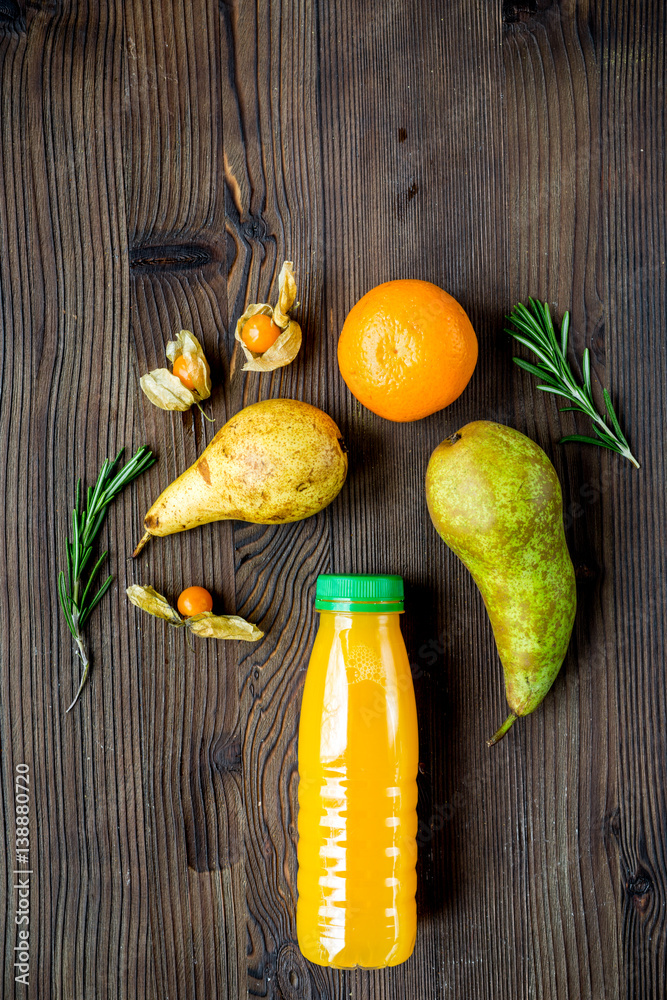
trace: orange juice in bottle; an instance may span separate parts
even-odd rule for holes
[[[301,712],[298,755],[299,775],[297,935],[301,952],[313,963],[338,968],[375,968],[399,964],[412,954],[416,932],[416,862],[418,737],[415,700],[409,663],[398,620],[403,608],[403,582],[400,576],[323,575],[317,580],[316,605],[321,620],[308,667]]]

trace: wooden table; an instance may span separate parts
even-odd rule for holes
[[[3,328],[0,480],[6,512],[0,543],[1,688],[3,997],[224,1000],[244,997],[504,1000],[663,997],[667,967],[665,792],[665,400],[667,292],[665,274],[665,3],[624,0],[411,0],[0,0],[0,320]],[[304,674],[316,624],[313,601],[316,574],[331,571],[403,573],[409,593],[405,632],[415,675],[421,739],[419,933],[414,958],[392,971],[337,973],[307,965],[295,945],[297,727]],[[506,713],[501,673],[483,604],[468,574],[438,539],[427,516],[422,482],[430,451],[447,433],[480,416],[511,424],[538,441],[553,460],[563,483],[568,541],[580,580],[578,617],[566,666],[543,706],[490,752],[484,742]],[[151,543],[140,562],[129,559],[146,507],[164,485],[190,464],[214,432],[198,413],[165,414],[138,392],[139,375],[164,363],[164,344],[181,326],[195,331],[213,362],[215,426],[246,404],[270,396],[301,397],[337,419],[349,446],[351,473],[339,500],[318,517],[279,528],[227,522]],[[338,375],[335,343],[348,309],[371,286],[402,275],[431,279],[462,301],[480,337],[480,359],[469,388],[452,407],[416,424],[390,424],[358,406]],[[561,433],[585,428],[511,363],[514,346],[503,331],[503,314],[531,294],[572,312],[574,353],[590,344],[595,379],[610,387],[643,469],[593,447],[557,444]],[[93,672],[78,707],[64,715],[80,673],[54,587],[78,476],[93,480],[104,457],[147,442],[160,462],[114,505],[105,530],[115,584],[90,621]],[[271,297],[282,260],[295,261],[305,345],[295,364],[268,377],[241,373],[232,327],[247,303]],[[182,637],[129,607],[123,592],[130,582],[151,583],[171,596],[193,581],[211,588],[218,606],[258,622],[267,635],[258,646],[199,642],[191,653]],[[14,984],[14,782],[20,764],[30,772],[30,987]]]

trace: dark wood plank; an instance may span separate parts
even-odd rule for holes
[[[125,4],[128,88],[124,133],[128,232],[132,257],[131,349],[135,357],[133,393],[138,375],[165,364],[165,345],[182,327],[194,331],[211,362],[215,390],[208,408],[216,418],[216,426],[209,425],[196,409],[186,415],[163,413],[141,396],[139,404],[145,435],[159,455],[159,463],[139,489],[143,511],[164,486],[189,466],[227,417],[228,343],[227,339],[225,226],[218,7],[210,2],[141,2]],[[168,634],[160,621],[139,621],[143,689],[144,784],[150,818],[151,933],[157,996],[242,996],[245,992],[245,947],[243,833],[240,764],[241,739],[235,644],[196,642],[192,653],[182,633]],[[230,524],[214,524],[199,531],[154,542],[131,570],[134,578],[176,598],[184,587],[196,582],[210,589],[220,610],[235,611],[233,540]]]
[[[119,579],[89,624],[93,675],[80,705],[67,717],[64,712],[78,683],[79,667],[56,600],[55,577],[65,558],[63,545],[77,477],[94,477],[104,456],[139,443],[134,392],[128,393],[130,359],[123,337],[128,328],[129,306],[121,126],[123,63],[122,4],[67,1],[29,6],[26,19],[1,27],[0,208],[3,385],[0,422],[3,436],[2,496],[8,514],[1,544],[3,628],[2,649],[3,886],[2,940],[5,954],[2,995],[40,997],[94,996],[136,998],[154,995],[149,935],[148,882],[141,762],[139,663],[122,588],[125,558],[136,529],[129,504],[115,504],[108,518],[109,569]],[[31,767],[31,986],[14,984],[12,955],[15,942],[13,772],[20,761]]]
[[[234,410],[263,397],[299,397],[330,412],[327,374],[321,361],[327,329],[322,290],[323,234],[318,78],[318,26],[316,5],[301,2],[293,4],[221,4],[224,144],[229,248],[228,306],[230,331],[249,302],[275,300],[277,276],[284,259],[294,260],[298,289],[298,317],[304,329],[304,345],[294,364],[269,375],[241,372],[242,358],[233,359],[230,391]],[[297,771],[296,758],[298,715],[307,653],[314,637],[313,582],[330,564],[330,511],[301,523],[277,527],[235,525],[237,604],[241,613],[262,624],[268,634],[262,642],[242,652],[239,667],[242,728],[242,772],[245,827],[245,861],[248,950],[246,962],[248,995],[277,998],[344,996],[336,977],[308,967],[295,944]]]
[[[599,26],[601,47],[608,57],[601,63],[602,191],[605,253],[600,266],[605,307],[603,347],[607,364],[642,463],[640,476],[614,475],[609,493],[610,519],[605,538],[605,564],[608,568],[606,617],[611,641],[607,644],[608,668],[616,683],[618,748],[618,796],[607,822],[609,852],[614,873],[622,940],[619,993],[642,1000],[664,995],[667,964],[667,866],[666,735],[665,577],[666,491],[664,390],[667,353],[665,338],[667,233],[665,222],[665,154],[667,119],[664,97],[667,12],[662,4],[635,5],[626,1],[611,8],[601,4]]]
[[[562,723],[560,739],[544,750],[557,762],[565,739],[571,748],[561,782],[577,789],[576,807],[557,794],[535,798],[535,805],[555,834],[533,858],[551,892],[536,904],[535,924],[544,930],[541,945],[547,953],[556,945],[562,957],[552,973],[543,962],[540,980],[544,995],[566,995],[647,997],[662,995],[665,964],[665,931],[660,900],[665,880],[664,736],[658,719],[664,693],[662,556],[655,540],[663,536],[664,462],[661,445],[664,421],[650,419],[654,372],[664,372],[664,345],[656,318],[664,315],[664,272],[653,263],[665,259],[664,194],[664,106],[659,96],[665,61],[651,41],[664,36],[664,12],[623,5],[613,13],[604,5],[564,4],[511,29],[505,64],[518,96],[512,117],[512,85],[508,90],[509,128],[515,196],[512,207],[519,266],[513,298],[537,293],[564,308],[572,305],[578,350],[591,343],[596,374],[615,391],[644,467],[639,475],[612,456],[556,453],[560,469],[566,461],[571,545],[590,583],[581,596],[576,647],[564,680],[571,709]],[[552,424],[554,408],[535,400],[535,406]],[[529,123],[538,120],[540,141],[529,141]],[[556,888],[563,913],[556,920],[553,901]],[[554,255],[553,233],[559,232],[562,243]],[[553,169],[561,197],[553,198]],[[549,881],[548,870],[568,873]],[[519,249],[528,242],[531,256]]]
[[[633,468],[595,450],[555,444],[560,435],[577,429],[572,414],[559,414],[555,400],[537,391],[532,378],[514,373],[515,424],[539,442],[551,456],[563,484],[568,542],[580,580],[576,629],[562,674],[544,708],[526,723],[520,766],[525,798],[520,807],[528,870],[526,919],[530,927],[530,946],[524,977],[542,997],[619,995],[619,918],[615,898],[615,871],[607,852],[606,823],[618,795],[615,747],[618,739],[616,690],[608,668],[613,659],[615,637],[609,609],[611,578],[604,572],[608,564],[604,541],[613,531],[614,512],[607,501],[608,483],[619,480],[633,481]],[[561,3],[505,26],[504,39],[509,305],[533,295],[549,301],[559,314],[571,310],[574,347],[579,356],[586,345],[593,346],[595,372],[608,385],[603,348],[604,305],[599,263],[604,259],[604,213],[600,199],[601,153],[600,63],[605,59],[592,3]]]

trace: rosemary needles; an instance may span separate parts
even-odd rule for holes
[[[592,420],[595,437],[576,434],[563,437],[560,442],[578,442],[596,445],[614,451],[629,460],[636,468],[640,467],[622,431],[607,390],[603,388],[606,416],[599,414],[592,396],[590,358],[589,348],[584,349],[582,363],[583,383],[579,384],[567,361],[568,334],[570,317],[567,311],[563,317],[559,337],[557,338],[548,304],[539,302],[531,298],[528,307],[519,303],[507,318],[516,329],[506,328],[506,332],[529,349],[539,359],[535,365],[517,356],[513,359],[518,366],[540,379],[539,389],[565,398],[571,405],[562,407],[560,411],[573,411],[582,412]]]
[[[94,543],[102,527],[109,505],[126,486],[154,464],[155,460],[150,450],[144,446],[123,466],[118,467],[124,450],[119,451],[114,460],[106,459],[99,472],[95,486],[87,489],[85,507],[81,506],[81,479],[77,483],[75,507],[72,512],[72,537],[66,539],[67,572],[61,571],[58,576],[58,594],[61,607],[82,663],[82,676],[75,696],[67,711],[71,710],[77,702],[88,676],[90,663],[84,639],[83,629],[90,615],[109,588],[113,578],[110,574],[96,591],[95,580],[108,552],[102,553],[86,576],[93,552]]]

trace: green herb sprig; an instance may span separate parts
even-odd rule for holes
[[[72,512],[72,538],[67,538],[66,545],[68,572],[60,571],[58,578],[58,597],[69,629],[74,639],[83,667],[80,683],[75,696],[67,711],[71,710],[77,702],[88,676],[90,663],[82,631],[90,615],[109,588],[113,578],[110,574],[95,593],[93,583],[108,553],[101,554],[85,580],[85,574],[92,557],[94,543],[102,527],[109,505],[126,486],[154,464],[156,460],[149,449],[144,446],[123,466],[119,465],[124,449],[120,450],[113,461],[107,458],[100,469],[95,486],[87,489],[85,509],[81,510],[81,480],[77,481],[75,508]]]
[[[614,451],[629,460],[636,468],[640,468],[622,431],[607,390],[603,387],[603,397],[611,427],[603,415],[599,414],[592,396],[590,354],[588,347],[584,350],[582,362],[583,383],[579,384],[567,361],[568,338],[570,319],[569,311],[564,314],[558,339],[548,304],[539,302],[531,298],[528,307],[518,303],[507,318],[516,329],[506,328],[506,332],[533,352],[539,360],[533,364],[519,357],[512,358],[517,365],[540,379],[539,389],[565,398],[574,405],[562,407],[560,411],[573,411],[582,412],[592,420],[595,437],[576,434],[563,437],[559,442],[578,442],[596,445]]]

